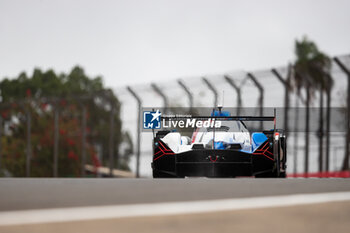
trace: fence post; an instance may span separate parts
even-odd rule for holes
[[[154,91],[159,95],[162,97],[163,100],[164,110],[162,110],[166,113],[168,111],[169,105],[168,99],[161,89],[154,83],[152,83],[151,86]]]
[[[350,137],[350,71],[336,56],[334,59],[335,62],[347,76],[348,77],[347,94],[347,111],[346,115],[347,119],[347,132],[345,148],[345,154],[342,167],[342,170],[349,170],[349,159],[350,153],[349,149]]]
[[[239,88],[231,77],[227,75],[224,76],[225,79],[232,88],[236,91],[237,95],[237,104],[236,102],[237,108],[237,114],[239,117],[241,109],[242,105],[242,101],[241,92],[240,88]]]
[[[328,172],[329,170],[329,166],[330,148],[330,127],[331,109],[331,87],[330,83],[328,83],[326,91],[327,91],[326,96],[327,94],[326,106],[327,110],[326,117],[326,152],[325,171]],[[330,74],[329,73],[328,81],[332,80],[332,78]]]
[[[209,80],[204,77],[202,79],[203,81],[213,93],[214,95],[214,108],[218,107],[217,106],[218,100],[218,95],[217,91],[213,85],[209,82]]]
[[[139,172],[140,162],[140,156],[141,138],[141,114],[142,102],[140,97],[134,91],[129,85],[127,88],[127,89],[136,100],[138,104],[138,108],[137,127],[137,140],[136,144],[137,148],[136,153],[136,177],[139,178],[140,176]]]
[[[299,126],[299,106],[300,98],[299,93],[298,93],[295,99],[295,108],[294,131],[294,138],[293,142],[294,146],[293,148],[294,158],[294,165],[293,172],[296,178],[296,176],[298,171],[297,167],[298,145],[299,139],[298,135],[299,129],[298,124]]]
[[[323,142],[324,132],[324,128],[323,123],[324,125],[323,112],[323,104],[324,100],[323,95],[323,90],[321,87],[319,91],[320,92],[319,115],[319,130],[318,134],[319,138],[319,159],[318,164],[319,168],[319,172],[322,172],[323,170],[324,165],[323,160]]]
[[[305,176],[308,177],[309,167],[309,129],[310,108],[310,84],[307,84],[306,91],[306,117],[305,122],[306,120],[305,137],[305,163],[304,168]]]
[[[109,150],[109,173],[110,177],[113,177],[114,163],[114,128],[114,123],[115,107],[113,102],[111,99],[110,104],[111,104],[110,117],[109,134],[109,146],[108,144]]]
[[[308,177],[308,173],[309,169],[308,170],[309,164],[309,131],[311,130],[309,130],[310,106],[310,101],[311,95],[310,90],[311,86],[311,82],[307,76],[304,76],[300,74],[296,69],[295,71],[295,75],[296,75],[301,79],[306,80],[306,105],[305,128],[305,160],[304,169],[305,177]]]
[[[179,80],[177,81],[178,83],[186,93],[188,97],[189,101],[190,112],[192,112],[193,108],[193,95],[189,89],[183,82],[184,81]]]
[[[260,94],[259,99],[260,115],[261,116],[263,116],[264,97],[264,90],[263,86],[259,83],[257,79],[252,73],[249,73],[247,74],[248,76],[253,82],[258,89]],[[263,123],[261,120],[260,125],[260,129],[262,132],[263,128]]]
[[[27,109],[27,135],[26,158],[26,176],[29,177],[30,177],[31,171],[31,161],[32,153],[31,136],[31,115],[29,107]]]
[[[54,154],[53,163],[53,177],[57,177],[58,175],[58,152],[59,134],[59,114],[58,105],[59,104],[55,103],[54,118],[54,147],[53,156]]]
[[[85,172],[86,154],[86,114],[87,112],[86,107],[83,103],[82,110],[82,133],[81,150],[81,176],[83,177],[85,176]]]
[[[288,125],[288,120],[289,102],[289,98],[290,82],[290,78],[291,66],[288,66],[288,71],[287,78],[285,79],[283,79],[279,72],[275,69],[271,69],[271,71],[283,85],[285,89],[284,104],[284,128],[286,136],[288,135],[289,128]]]

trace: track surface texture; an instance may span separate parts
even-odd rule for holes
[[[187,179],[74,179],[30,179],[0,179],[0,211],[65,207],[107,205],[147,203],[204,200],[251,197],[310,193],[350,191],[350,179],[203,179],[199,178]]]
[[[30,179],[0,179],[0,213],[25,210],[117,205],[146,204],[169,202],[200,201],[239,198],[280,196],[298,194],[310,194],[340,192],[350,191],[350,179],[344,179],[205,179],[200,178],[186,179],[49,179]],[[81,221],[63,222],[5,226],[0,226],[0,232],[90,232],[177,232],[181,231],[190,232],[316,232],[347,232],[350,227],[350,201],[340,201],[334,202],[280,207],[225,211],[207,213],[185,214],[158,216],[135,217]]]

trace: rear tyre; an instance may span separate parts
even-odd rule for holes
[[[286,172],[281,172],[279,178],[286,178]]]
[[[275,172],[271,172],[273,171],[269,172],[262,173],[255,175],[255,178],[275,178],[277,177]]]
[[[279,176],[277,173],[277,171],[273,171],[275,172],[268,172],[260,174],[255,175],[255,178],[286,178],[286,173],[284,172],[280,172]]]
[[[158,170],[153,169],[153,178],[176,178],[175,176],[167,173],[162,172]]]

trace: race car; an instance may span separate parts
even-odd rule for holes
[[[188,136],[184,136],[175,130],[162,130],[155,133],[153,140],[153,156],[152,169],[154,178],[173,178],[196,177],[207,177],[211,178],[220,177],[286,177],[286,166],[287,156],[286,137],[284,131],[280,129],[276,129],[276,111],[273,116],[230,116],[230,114],[220,110],[213,110],[210,116],[205,116],[191,117],[191,120],[196,119],[201,119],[208,123],[194,129],[191,140]],[[273,122],[273,129],[250,133],[245,123],[249,121],[269,121]],[[215,122],[220,122],[219,126],[209,123]]]

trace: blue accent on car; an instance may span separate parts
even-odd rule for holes
[[[266,135],[263,133],[258,132],[254,132],[253,134],[252,132],[252,150],[253,152],[263,144],[268,139]]]
[[[222,141],[217,141],[219,142],[214,142],[214,149],[223,150],[227,148],[227,143],[226,143]]]
[[[225,117],[230,116],[230,112],[226,111],[218,111],[216,110],[212,112],[211,115],[212,116],[218,117],[222,116]]]

